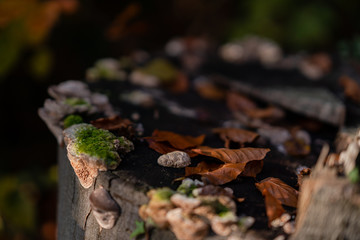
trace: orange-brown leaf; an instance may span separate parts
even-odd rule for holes
[[[247,163],[242,173],[241,172],[241,176],[250,177],[256,177],[257,174],[260,173],[263,167],[263,160],[256,160],[248,162]]]
[[[225,141],[225,148],[229,148],[230,141],[236,142],[242,145],[245,143],[249,143],[254,141],[258,136],[258,134],[254,132],[242,129],[234,128],[216,128],[212,130],[213,132],[219,134],[220,138],[224,141]]]
[[[236,179],[238,175],[242,173],[245,167],[246,163],[237,163],[215,164],[211,164],[203,162],[201,162],[195,167],[186,167],[185,171],[185,175],[187,176],[197,174],[202,176],[208,179],[212,184],[217,185],[221,185],[230,182],[235,179]]]
[[[192,151],[199,154],[216,158],[226,163],[246,163],[250,161],[257,160],[262,160],[270,150],[271,149],[265,148],[242,148],[238,149],[216,148],[212,148],[204,146],[194,149],[192,149]]]
[[[257,108],[256,104],[251,100],[244,96],[238,93],[233,92],[229,92],[226,97],[226,100],[228,108],[232,111],[246,111]]]
[[[256,187],[263,193],[265,190],[275,198],[279,200],[282,204],[292,207],[297,207],[298,193],[298,191],[293,188],[277,178],[269,177],[256,184]]]
[[[236,179],[239,175],[244,176],[248,176],[255,177],[257,173],[261,171],[263,160],[257,161],[253,161],[246,163],[228,163],[222,164],[212,163],[208,163],[204,161],[199,163],[196,167],[185,167],[185,176],[196,175],[194,174],[200,175],[208,179],[212,184],[217,185],[221,185],[232,181]],[[251,163],[256,162],[255,165]]]
[[[157,142],[168,142],[170,145],[179,150],[182,150],[199,146],[203,143],[205,136],[206,135],[201,135],[197,137],[188,136],[184,135],[177,134],[169,131],[161,131],[156,129],[155,131],[154,129],[152,136],[150,137],[145,137],[145,139],[151,139]]]
[[[265,189],[262,191],[263,197],[264,195],[265,201],[266,212],[268,219],[268,225],[270,226],[272,221],[280,217],[285,211],[282,206],[280,201],[276,198],[270,193]]]
[[[97,128],[99,128],[109,130],[116,130],[116,129],[132,127],[132,123],[133,124],[129,119],[124,119],[118,116],[112,116],[114,117],[104,118],[100,118],[90,122],[91,124]]]
[[[166,142],[157,142],[151,139],[145,139],[148,143],[150,148],[161,154],[167,154],[167,153],[179,150],[173,147],[169,144]],[[190,157],[194,157],[198,155],[198,154],[186,149],[181,150],[189,154]]]

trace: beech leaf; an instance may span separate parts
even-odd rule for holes
[[[236,179],[239,175],[244,176],[255,177],[257,173],[258,173],[262,170],[263,162],[262,160],[257,160],[248,162],[240,163],[228,163],[222,164],[212,163],[208,163],[204,161],[199,163],[196,167],[185,167],[185,176],[196,175],[194,174],[200,175],[208,179],[212,184],[217,185],[221,185],[232,181]]]
[[[268,225],[270,226],[272,221],[280,217],[285,211],[282,206],[280,201],[276,198],[270,193],[265,189],[262,192],[263,197],[264,195],[265,201],[266,212],[268,219]]]
[[[271,149],[265,148],[244,148],[236,149],[218,148],[214,148],[203,146],[198,147],[200,148],[192,149],[191,151],[199,154],[216,158],[224,162],[225,163],[246,163],[255,160],[262,160],[270,150]]]
[[[97,128],[99,128],[107,130],[114,130],[124,128],[132,128],[133,123],[128,119],[124,119],[118,116],[113,116],[115,117],[104,118],[100,118],[90,122],[91,124]]]
[[[231,141],[239,143],[241,145],[252,142],[258,137],[258,134],[254,132],[242,129],[234,128],[216,128],[212,130],[214,131],[212,132],[219,134],[220,138],[224,141],[225,141],[225,147],[229,149],[230,141]]]
[[[197,137],[195,137],[184,135],[179,134],[168,131],[162,131],[155,129],[157,130],[154,130],[151,137],[146,137],[143,139],[150,139],[155,141],[156,142],[168,142],[170,145],[179,150],[182,150],[199,146],[203,143],[205,136],[206,135],[201,135]]]
[[[269,177],[256,184],[256,187],[263,193],[265,190],[275,198],[279,200],[281,204],[292,207],[297,207],[298,195],[298,191],[293,188],[277,178]]]
[[[256,104],[251,100],[248,98],[238,93],[233,92],[229,92],[226,97],[226,100],[228,108],[232,111],[242,111],[242,112],[250,110],[255,109],[257,108]]]
[[[148,143],[150,148],[161,154],[166,154],[175,151],[180,150],[173,147],[169,144],[166,142],[157,142],[149,138],[146,139],[146,140]],[[197,153],[190,151],[192,150],[183,149],[181,150],[189,154],[190,157],[194,157],[198,155]]]

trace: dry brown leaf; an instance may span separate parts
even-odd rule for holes
[[[132,127],[132,123],[133,124],[129,119],[124,119],[118,116],[113,116],[115,117],[104,118],[100,118],[90,122],[91,124],[97,128],[99,128],[107,130],[115,130],[119,129]]]
[[[217,148],[213,148],[205,146],[202,146],[195,149],[192,149],[192,151],[199,154],[216,158],[224,162],[225,163],[246,163],[255,160],[262,160],[270,150],[271,149],[265,148],[243,148],[237,149]]]
[[[282,204],[292,207],[297,207],[298,193],[298,191],[293,188],[277,178],[269,177],[256,184],[256,187],[263,193],[265,190],[275,198],[279,200]]]
[[[241,146],[245,143],[250,143],[254,141],[258,136],[258,134],[254,132],[242,129],[234,128],[216,128],[212,130],[213,132],[219,134],[220,138],[224,141],[225,141],[225,147],[229,149],[230,141],[231,141],[239,143]]]
[[[203,81],[205,82],[200,82],[196,84],[195,83],[195,88],[198,94],[202,97],[206,99],[215,100],[219,100],[224,99],[225,95],[225,94],[224,90],[218,87],[213,83],[209,81]]]
[[[195,167],[186,167],[185,170],[185,176],[196,175],[194,174],[200,175],[206,178],[211,183],[215,185],[221,185],[230,182],[235,179],[236,179],[238,175],[242,173],[245,167],[246,163],[231,163],[221,164],[201,162]]]
[[[248,177],[256,177],[257,174],[260,173],[263,167],[263,160],[256,160],[248,162],[247,162],[245,167],[242,173],[241,172],[241,176]]]
[[[353,79],[347,76],[343,76],[339,78],[340,85],[344,88],[344,92],[345,96],[349,98],[356,103],[360,104],[360,85]]]
[[[156,142],[168,142],[170,145],[178,150],[183,150],[196,147],[201,145],[204,141],[205,135],[201,135],[197,137],[188,136],[184,135],[177,134],[169,131],[162,131],[155,129],[157,130],[154,130],[151,137],[146,137],[143,139],[150,139]]]
[[[117,130],[119,134],[128,138],[133,138],[136,134],[133,123],[128,119],[124,119],[119,116],[113,116],[115,117],[104,118],[100,118],[90,122],[91,124],[97,128],[99,128],[107,130],[113,130],[111,131]]]
[[[230,110],[233,111],[247,111],[258,108],[257,107],[256,105],[253,101],[246,97],[238,93],[232,92],[228,92],[226,98],[227,105]]]
[[[185,176],[196,175],[200,175],[205,178],[211,183],[215,185],[221,185],[232,181],[236,179],[239,175],[243,176],[254,177],[262,170],[263,163],[262,159],[249,162],[241,163],[228,163],[222,164],[212,163],[208,163],[204,161],[199,163],[196,167],[185,167]]]
[[[262,192],[263,197],[264,195],[265,201],[266,212],[268,219],[268,225],[271,226],[271,222],[276,219],[280,217],[285,211],[282,206],[280,201],[271,194],[265,189]]]
[[[169,143],[165,142],[157,142],[151,139],[145,139],[148,143],[150,148],[161,154],[166,154],[175,151],[180,150],[171,146]],[[189,154],[190,157],[194,157],[198,155],[198,154],[191,151],[191,150],[184,149],[181,151],[183,151]]]

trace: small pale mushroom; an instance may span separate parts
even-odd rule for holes
[[[80,81],[69,80],[61,83],[58,85],[50,86],[48,89],[49,95],[53,97],[56,100],[50,99],[46,99],[43,107],[38,109],[38,113],[50,130],[55,136],[59,144],[62,145],[63,141],[62,128],[63,130],[62,120],[67,116],[71,114],[87,113],[85,114],[103,113],[107,116],[113,116],[115,113],[106,95],[98,93],[92,93],[86,84]]]
[[[120,214],[120,208],[118,205],[108,192],[103,188],[101,187],[92,192],[89,198],[92,211],[95,218],[101,227],[105,229],[111,229],[115,224]]]
[[[181,151],[174,151],[160,156],[157,161],[159,165],[167,167],[179,168],[183,168],[190,165],[191,164],[191,160],[189,155],[185,152]]]
[[[208,233],[208,224],[206,223],[200,218],[194,215],[186,215],[181,208],[176,208],[171,210],[167,213],[166,217],[170,225],[173,232],[179,240],[202,240]]]

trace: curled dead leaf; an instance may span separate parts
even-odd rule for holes
[[[262,169],[263,163],[262,159],[243,163],[228,163],[222,164],[212,163],[208,163],[204,161],[199,163],[196,167],[185,167],[185,176],[196,175],[200,175],[205,178],[211,183],[215,185],[221,185],[232,181],[236,179],[240,175],[244,176],[255,177]]]
[[[230,141],[231,141],[239,143],[241,146],[245,143],[250,143],[254,141],[258,136],[258,134],[254,132],[242,129],[234,128],[216,128],[212,130],[213,132],[219,134],[220,138],[224,141],[225,141],[225,147],[229,149]]]
[[[199,146],[203,143],[205,136],[206,135],[201,135],[197,137],[187,136],[188,135],[183,135],[168,131],[161,131],[156,129],[155,131],[154,129],[152,136],[150,137],[146,137],[143,139],[151,139],[155,141],[156,142],[168,142],[170,145],[179,150],[182,150]]]
[[[280,217],[285,211],[282,206],[280,201],[271,194],[265,189],[262,191],[263,197],[264,195],[265,201],[266,212],[268,219],[268,225],[271,226],[271,222]]]
[[[298,193],[298,191],[277,178],[269,177],[256,184],[256,187],[263,193],[265,190],[270,194],[277,199],[283,204],[292,207],[297,207]]]
[[[112,130],[112,131],[116,130],[120,133],[118,134],[124,136],[128,137],[132,137],[135,136],[136,132],[133,123],[128,119],[124,119],[119,116],[112,116],[114,117],[104,118],[100,118],[90,122],[91,124],[97,128],[99,128],[107,130]]]
[[[167,142],[157,142],[149,138],[144,139],[148,142],[150,148],[161,154],[166,154],[175,151],[179,150],[173,147]],[[194,157],[198,155],[197,153],[190,151],[192,150],[183,149],[182,151],[186,152],[190,157]]]
[[[226,97],[226,101],[228,108],[232,111],[247,111],[258,108],[257,107],[256,105],[253,101],[246,97],[238,93],[234,92],[228,92]]]
[[[265,148],[243,148],[237,149],[217,148],[213,148],[205,146],[200,146],[199,148],[193,149],[191,151],[199,154],[216,158],[224,162],[225,163],[246,163],[250,161],[257,160],[262,160],[270,150],[271,149]]]

